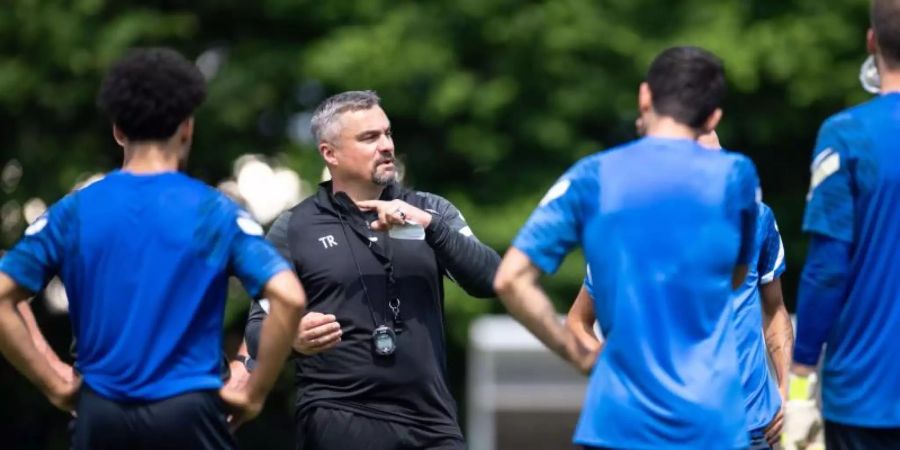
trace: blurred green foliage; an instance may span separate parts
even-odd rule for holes
[[[767,200],[780,221],[788,254],[789,273],[785,276],[786,297],[792,301],[805,246],[799,231],[811,149],[819,122],[842,107],[867,99],[856,78],[863,57],[868,3],[861,0],[670,0],[436,0],[430,1],[194,0],[7,0],[0,18],[0,166],[15,158],[24,168],[20,182],[3,186],[3,203],[9,210],[34,196],[53,203],[88,174],[114,169],[122,158],[93,102],[104,70],[130,46],[169,45],[194,58],[213,48],[226,59],[210,84],[209,100],[200,111],[190,173],[212,184],[229,176],[236,156],[257,152],[278,158],[309,180],[317,179],[323,167],[312,145],[288,138],[291,121],[334,92],[352,89],[376,89],[393,123],[398,152],[407,164],[409,185],[446,196],[460,207],[481,239],[502,252],[546,188],[577,158],[632,139],[637,86],[653,56],[670,44],[696,44],[712,50],[725,60],[730,91],[720,135],[726,147],[745,152],[757,162]],[[21,448],[62,448],[65,422],[42,399],[5,365],[2,372],[0,427],[21,438]],[[447,307],[451,378],[460,399],[468,322],[477,314],[502,311],[496,302],[470,300],[458,288],[448,287]],[[262,419],[238,435],[248,448],[291,448],[289,381],[284,380]],[[575,294],[582,275],[582,260],[574,255],[546,285],[562,309]],[[64,350],[67,339],[64,320],[46,317],[54,346]],[[9,222],[0,235],[0,247],[12,245],[25,224]],[[228,315],[232,329],[240,329],[245,303],[232,302]]]

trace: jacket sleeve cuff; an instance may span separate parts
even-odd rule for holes
[[[425,239],[428,244],[433,247],[446,241],[447,236],[451,231],[440,215],[432,214],[432,220],[428,227],[425,230]]]

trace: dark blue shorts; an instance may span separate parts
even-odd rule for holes
[[[825,442],[827,450],[887,450],[900,449],[900,428],[867,428],[851,426],[825,420]]]
[[[230,450],[237,448],[235,440],[228,428],[222,402],[217,391],[201,391],[188,393],[153,402],[117,402],[105,399],[84,385],[79,395],[72,435],[72,450],[127,450],[174,449]]]
[[[750,431],[750,446],[748,450],[772,450],[765,438],[765,428],[760,428],[755,430]],[[613,450],[605,447],[592,447],[584,446],[582,450]]]

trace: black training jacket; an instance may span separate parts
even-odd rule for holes
[[[345,410],[376,418],[420,426],[436,434],[459,435],[455,402],[447,388],[443,276],[448,276],[474,297],[494,297],[492,282],[500,260],[496,252],[476,239],[457,208],[440,196],[389,185],[381,196],[381,200],[400,199],[434,215],[423,240],[393,239],[383,232],[374,232],[367,227],[376,216],[360,211],[344,193],[332,194],[331,182],[321,183],[317,193],[281,215],[272,226],[267,237],[292,264],[307,294],[309,310],[335,315],[343,330],[342,340],[337,347],[311,357],[295,354],[298,424],[310,407],[319,406]],[[377,325],[392,325],[393,321],[387,305],[389,268],[393,273],[393,289],[400,301],[400,315],[404,331],[398,335],[396,352],[390,356],[378,356],[373,352],[371,335]],[[261,325],[266,313],[263,302],[253,302],[245,336],[253,358],[256,354]]]

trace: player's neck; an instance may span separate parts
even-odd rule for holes
[[[882,70],[880,74],[881,84],[880,92],[883,94],[894,93],[900,92],[900,70],[894,69],[896,70]]]
[[[180,166],[180,161],[179,152],[159,144],[149,143],[144,143],[140,144],[130,145],[125,148],[125,156],[122,168],[122,171],[139,174],[148,174],[177,171]]]
[[[349,196],[354,202],[369,200],[375,200],[379,199],[384,189],[384,186],[380,186],[370,182],[360,183],[346,181],[336,178],[332,178],[332,192],[343,192]]]
[[[672,118],[663,116],[664,117],[657,117],[647,121],[646,136],[659,138],[680,139],[689,139],[693,140],[697,138],[698,134],[696,130],[688,126],[678,122]]]

